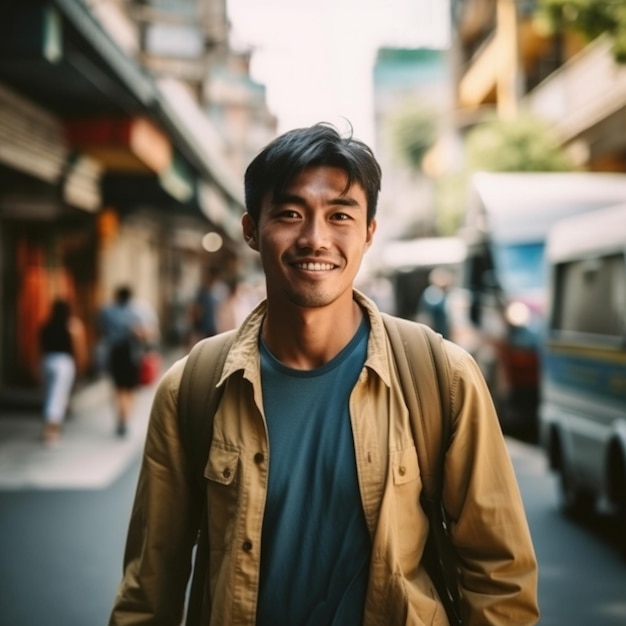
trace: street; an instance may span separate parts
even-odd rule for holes
[[[95,490],[49,490],[5,491],[0,494],[0,599],[0,623],[13,626],[98,626],[106,624],[121,573],[123,546],[138,464],[133,462],[122,478],[107,488]]]
[[[616,528],[613,520],[599,517],[584,524],[571,521],[558,510],[557,479],[547,471],[544,456],[538,448],[509,438],[508,442],[522,493],[539,563],[539,595],[543,626],[614,626],[626,624],[626,596],[624,592],[626,577],[626,562],[619,556],[615,540]]]
[[[416,353],[404,340],[412,376],[433,359],[443,416],[469,415],[455,435],[461,470],[444,486],[470,514],[459,520],[457,542],[480,571],[533,560],[502,492],[512,490],[495,429],[479,423],[490,393],[515,468],[539,564],[541,626],[626,626],[626,0],[256,1],[251,0],[4,0],[0,14],[0,626],[106,626],[123,572],[125,542],[156,382],[142,375],[160,350],[164,370],[202,338],[241,327],[223,384],[240,420],[218,420],[206,480],[214,481],[205,511],[233,508],[243,520],[234,531],[211,516],[211,549],[241,557],[230,560],[211,601],[251,592],[249,569],[263,550],[263,582],[289,617],[266,617],[280,626],[329,621],[317,618],[312,606],[354,614],[360,609],[367,561],[353,559],[370,540],[360,517],[360,494],[368,528],[385,541],[386,525],[371,523],[370,502],[382,494],[398,546],[387,543],[381,557],[392,593],[411,595],[395,583],[397,564],[422,582],[418,545],[403,540],[423,537],[401,500],[418,510],[417,489],[426,473],[405,448],[409,435],[394,421],[388,431],[367,422],[405,416],[398,350],[385,337],[375,308],[404,320],[420,320],[469,353],[486,385],[475,384],[474,365],[451,353],[448,367],[439,367],[436,350]],[[600,511],[581,520],[566,516],[560,507],[558,476],[550,473],[541,441],[561,471],[570,511],[594,493],[620,512],[621,521]],[[153,517],[162,520],[184,507],[174,501],[173,490],[149,489],[149,497],[164,505]],[[305,435],[292,423],[293,410],[332,445]],[[509,531],[509,553],[485,547],[491,535]],[[516,626],[517,611],[503,609],[500,626]],[[324,373],[304,392],[292,381]],[[211,381],[192,376],[205,396],[212,397]],[[355,393],[337,366],[353,368]],[[351,449],[350,428],[367,427]],[[245,421],[262,409],[268,417],[264,424]],[[339,449],[360,459],[357,473]],[[257,491],[272,465],[270,490]],[[300,435],[304,450],[281,443]],[[154,544],[175,547],[174,532]],[[292,477],[323,477],[321,487]],[[352,584],[331,584],[337,573]],[[141,383],[130,417],[131,393]],[[388,608],[370,593],[373,608]]]
[[[137,477],[140,433],[136,432],[134,450],[121,473],[108,484],[87,488],[85,483],[65,488],[44,487],[34,488],[7,487],[6,474],[0,496],[0,612],[2,624],[13,626],[102,626],[106,623],[121,572],[125,532]],[[610,521],[602,518],[584,527],[565,518],[557,509],[555,478],[547,473],[542,453],[534,446],[509,438],[508,442],[522,491],[540,565],[540,597],[543,626],[616,626],[626,624],[626,598],[624,591],[626,565],[619,556],[611,538],[615,531]],[[83,460],[82,475],[90,475],[89,460]],[[141,401],[144,410],[149,399],[147,395]],[[120,450],[129,443],[116,442]],[[54,453],[63,454],[62,448]]]

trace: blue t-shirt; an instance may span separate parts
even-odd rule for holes
[[[112,345],[131,338],[133,334],[133,328],[140,326],[142,323],[142,316],[132,302],[123,305],[115,303],[106,307],[101,311],[100,318],[100,329],[106,341]]]
[[[371,546],[360,497],[349,409],[349,397],[365,362],[369,329],[365,319],[350,343],[330,362],[314,370],[295,370],[282,365],[261,341],[261,369],[265,412],[268,426],[270,455],[268,491],[264,517],[261,553],[261,577],[257,623],[262,626],[288,625],[293,626],[349,626],[361,624],[368,577]]]

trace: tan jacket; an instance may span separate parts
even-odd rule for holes
[[[524,511],[513,469],[488,391],[473,359],[456,345],[447,343],[451,372],[450,398],[453,417],[453,434],[445,465],[444,504],[452,520],[453,539],[461,561],[465,620],[466,625],[529,625],[537,623],[537,565]],[[365,626],[446,625],[448,619],[421,562],[429,524],[419,504],[422,483],[407,412],[392,365],[390,347],[380,314],[373,303],[355,291],[355,298],[368,314],[371,327],[367,359],[349,402],[363,509],[372,540],[371,564],[364,619]],[[263,409],[259,362],[258,338],[265,307],[261,304],[241,327],[225,365],[221,383],[225,385],[223,400],[215,416],[213,437],[206,467],[210,555],[209,578],[212,606],[210,623],[197,626],[253,625],[255,620],[259,582],[261,533],[270,459]],[[109,626],[152,625],[174,626],[180,623],[195,534],[193,516],[199,513],[187,480],[185,459],[177,429],[177,395],[184,359],[174,364],[161,381],[154,401],[125,554],[125,570]]]

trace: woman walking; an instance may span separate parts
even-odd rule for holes
[[[86,363],[87,352],[84,327],[81,321],[71,313],[69,303],[63,299],[58,299],[53,302],[49,316],[39,331],[39,346],[42,357],[41,362],[41,369],[44,392],[43,416],[44,420],[43,439],[45,444],[51,446],[57,444],[60,438],[62,425],[65,418],[72,388],[77,372],[82,370]]]

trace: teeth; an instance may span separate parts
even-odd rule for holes
[[[333,269],[333,264],[313,263],[302,263],[298,264],[298,268],[305,270],[314,271],[318,271],[329,270]]]

